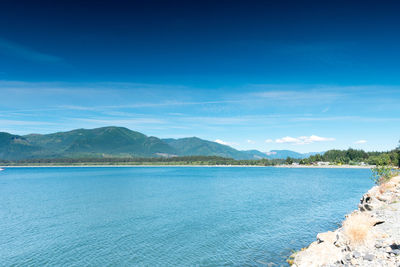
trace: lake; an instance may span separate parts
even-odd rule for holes
[[[9,266],[234,266],[264,266],[269,263],[284,264],[292,249],[299,249],[314,241],[317,233],[335,229],[347,213],[356,208],[360,198],[372,185],[369,169],[306,169],[262,167],[112,167],[108,168],[94,167],[69,168],[8,168],[0,173],[0,265]]]

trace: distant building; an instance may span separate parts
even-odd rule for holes
[[[325,166],[330,165],[330,162],[326,162],[321,161],[317,162],[317,165],[320,166]]]

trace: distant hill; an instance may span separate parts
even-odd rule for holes
[[[247,150],[243,151],[240,152],[247,154],[250,158],[251,159],[256,159],[269,158],[267,154],[263,152],[261,152],[257,150]]]
[[[295,158],[304,158],[310,155],[287,150],[275,150],[265,153],[255,150],[240,151],[229,146],[210,141],[205,140],[195,137],[175,139],[161,139],[124,128],[111,126],[93,129],[80,129],[64,132],[60,132],[49,134],[31,134],[23,136],[8,134],[10,133],[0,133],[0,159],[7,160],[14,160],[38,158],[68,158],[91,157],[163,157],[186,156],[216,156],[237,159],[259,159],[264,158],[273,159],[290,157]]]
[[[229,146],[220,144],[215,142],[205,140],[195,137],[189,137],[191,138],[171,139],[163,139],[163,141],[174,148],[180,156],[200,155],[207,156],[217,156],[238,159],[253,159],[255,158],[245,152],[237,150]]]
[[[285,159],[288,157],[299,159],[307,158],[308,157],[312,155],[319,154],[323,154],[323,152],[315,152],[303,153],[299,153],[294,151],[288,150],[270,150],[272,151],[268,152],[265,153],[269,159]]]

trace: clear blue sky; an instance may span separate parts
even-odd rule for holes
[[[394,148],[400,138],[400,43],[398,10],[400,6],[397,1],[149,1],[0,1],[0,130],[18,134],[55,132],[79,128],[92,128],[111,125],[121,126],[159,137],[177,137],[196,136],[229,144],[236,148],[266,151],[274,149],[289,149],[301,152],[322,151],[332,148],[362,148],[368,150],[386,150]]]

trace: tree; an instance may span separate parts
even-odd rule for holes
[[[397,148],[397,152],[398,166],[400,169],[400,139],[399,142],[399,146]]]
[[[289,165],[293,164],[293,159],[289,157],[286,158],[286,163]]]

